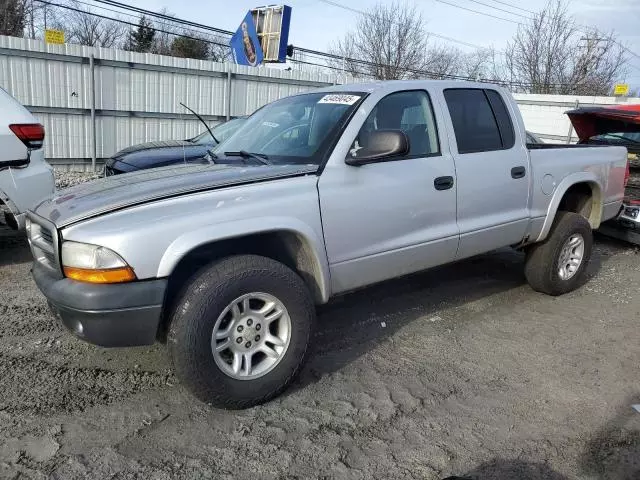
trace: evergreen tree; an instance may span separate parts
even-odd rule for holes
[[[126,48],[132,51],[144,53],[149,52],[152,48],[156,31],[153,28],[152,22],[146,16],[141,16],[137,30],[130,32]]]
[[[202,39],[178,36],[174,39],[171,46],[171,55],[176,57],[200,59],[204,60],[209,58],[210,51],[208,42]]]

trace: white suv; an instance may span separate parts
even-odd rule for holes
[[[4,215],[6,223],[13,228],[20,230],[24,228],[26,211],[34,208],[54,193],[55,183],[52,167],[44,160],[43,143],[45,134],[44,128],[31,113],[0,87],[0,207],[4,206]]]

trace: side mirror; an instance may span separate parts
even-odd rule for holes
[[[367,146],[362,146],[356,141],[355,145],[348,153],[345,163],[352,166],[359,166],[380,161],[391,160],[395,157],[404,156],[408,154],[410,150],[409,139],[405,133],[399,130],[378,130],[370,133],[363,142]]]

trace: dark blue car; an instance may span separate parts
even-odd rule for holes
[[[206,131],[191,139],[185,140],[161,141],[145,143],[132,146],[119,151],[106,161],[104,170],[105,176],[115,175],[135,171],[184,163],[207,163],[206,156],[208,151],[233,134],[247,118],[239,117],[213,127],[210,132]],[[212,138],[211,132],[215,138]]]

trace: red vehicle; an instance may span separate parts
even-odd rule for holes
[[[572,110],[567,113],[579,138],[579,144],[610,145],[625,146],[629,153],[629,160],[625,179],[626,191],[625,203],[618,218],[612,224],[604,225],[600,230],[605,233],[640,245],[640,104],[633,105],[616,105],[600,107],[586,107]]]

